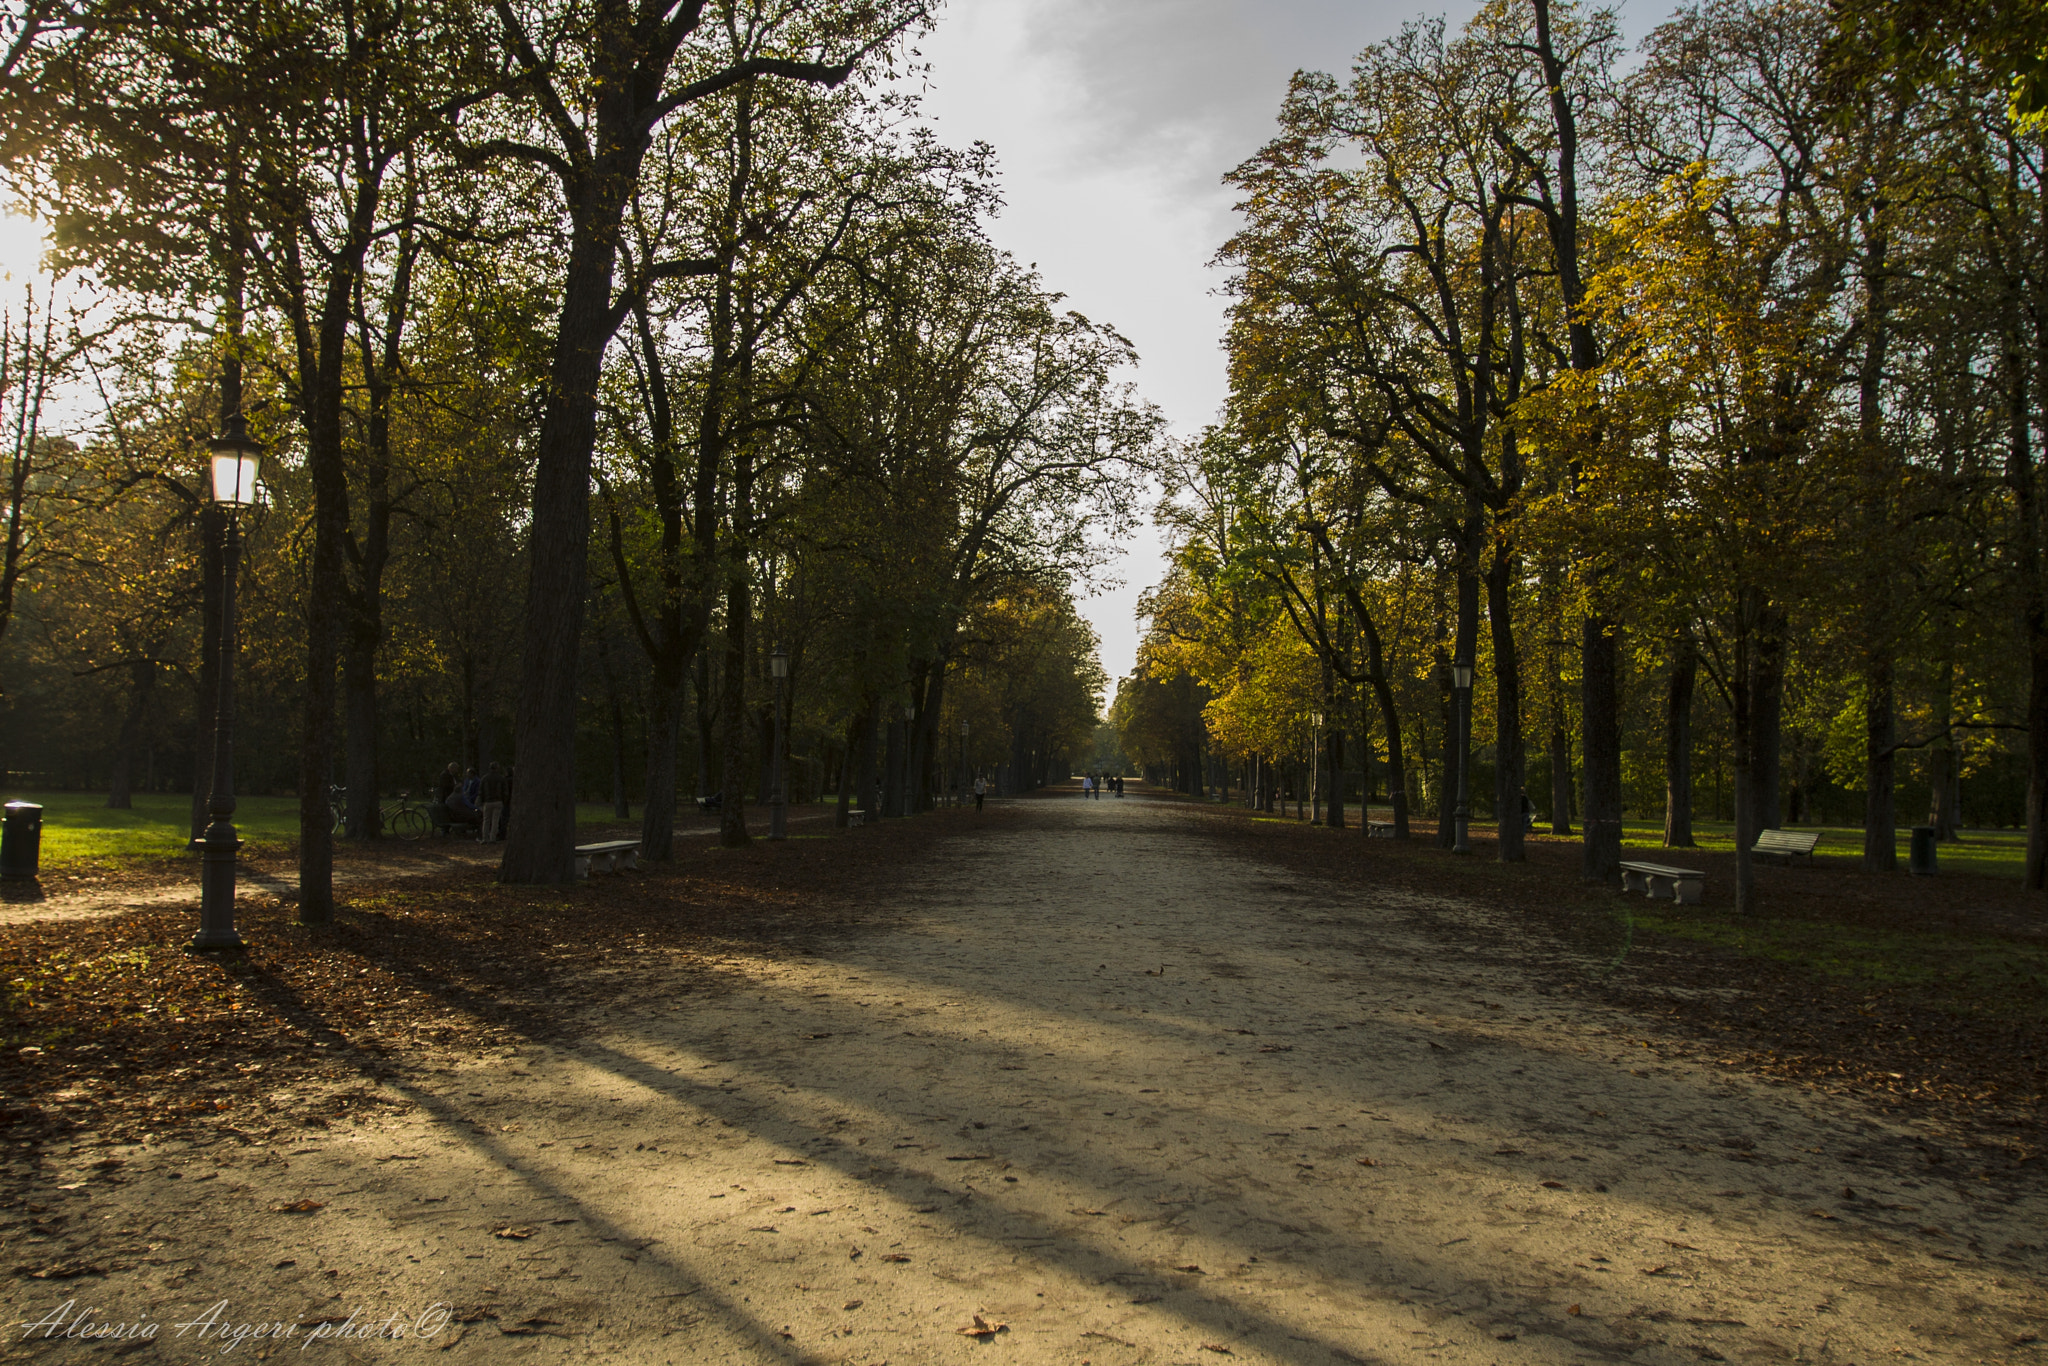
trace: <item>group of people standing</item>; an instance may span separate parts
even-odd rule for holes
[[[1124,795],[1124,781],[1122,776],[1084,774],[1082,782],[1082,795],[1086,798],[1099,799],[1105,790],[1113,790],[1116,797],[1121,799]]]
[[[505,825],[512,797],[512,773],[495,762],[489,764],[481,778],[473,766],[465,771],[455,762],[450,762],[437,781],[435,798],[446,810],[452,823],[477,828],[479,842],[497,842],[505,839]]]

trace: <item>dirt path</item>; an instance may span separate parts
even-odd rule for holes
[[[670,977],[622,945],[615,973],[589,983],[595,1031],[578,1046],[421,1063],[395,1093],[414,1107],[385,1123],[272,1146],[77,1151],[40,1174],[28,1210],[48,1234],[6,1228],[8,1264],[51,1272],[81,1259],[106,1274],[6,1283],[7,1318],[48,1325],[66,1300],[108,1322],[163,1325],[130,1359],[197,1360],[222,1350],[206,1324],[286,1323],[303,1355],[658,1362],[1137,1362],[2032,1361],[2020,1340],[2042,1329],[2042,1197],[1927,1163],[1927,1138],[1826,1097],[1658,1060],[1628,1021],[1480,967],[1413,926],[1413,903],[1332,895],[1290,873],[1215,854],[1186,815],[1166,804],[1066,799],[941,846],[884,928]],[[86,1351],[16,1329],[8,1351],[38,1361]],[[372,1338],[424,1322],[429,1340]]]

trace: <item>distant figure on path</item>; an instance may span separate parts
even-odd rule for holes
[[[1115,794],[1121,800],[1124,796],[1124,779],[1122,775],[1117,775],[1114,780]]]
[[[976,812],[982,811],[987,788],[986,779],[980,776],[976,776],[972,787]]]
[[[1082,794],[1085,799],[1093,795],[1093,779],[1091,775],[1084,774],[1082,786]]]

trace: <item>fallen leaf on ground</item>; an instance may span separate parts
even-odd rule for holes
[[[81,1262],[71,1261],[40,1268],[21,1266],[16,1269],[16,1274],[34,1279],[51,1280],[71,1279],[80,1276],[106,1274],[103,1267]]]
[[[1105,1210],[1092,1208],[1075,1208],[1069,1211],[1073,1214],[1087,1216],[1101,1216],[1106,1214]]]
[[[271,1207],[271,1212],[282,1213],[310,1213],[323,1208],[323,1204],[308,1198],[294,1202]]]
[[[1232,1354],[1232,1349],[1225,1345],[1210,1343],[1203,1343],[1199,1345],[1202,1350],[1222,1354]]]
[[[1540,1183],[1541,1187],[1553,1189],[1560,1189],[1564,1188],[1564,1183],[1553,1180],[1547,1180]]]
[[[864,1304],[864,1300],[856,1299],[846,1302],[842,1307],[844,1311],[851,1311],[860,1308]]]
[[[999,1322],[991,1324],[976,1313],[971,1326],[963,1327],[956,1330],[959,1335],[977,1337],[986,1337],[1008,1331],[1008,1324]]]
[[[500,1325],[499,1331],[505,1335],[527,1335],[544,1334],[548,1327],[558,1326],[558,1321],[537,1317],[524,1320],[512,1325]]]
[[[1641,1269],[1641,1274],[1653,1276],[1665,1272],[1668,1268],[1668,1264],[1658,1264],[1654,1266]]]
[[[529,1227],[508,1227],[500,1228],[494,1231],[494,1236],[501,1239],[523,1240],[530,1238],[534,1235],[535,1230]]]
[[[907,1263],[911,1261],[911,1257],[906,1254],[893,1253],[886,1254],[880,1259],[884,1262],[893,1263]]]
[[[1359,1165],[1369,1167],[1378,1166],[1376,1159],[1366,1158],[1358,1158],[1355,1162]]]
[[[1198,1264],[1188,1264],[1174,1267],[1173,1269],[1180,1272],[1191,1274],[1205,1274],[1202,1269]]]
[[[1581,1316],[1581,1304],[1574,1303],[1568,1307],[1566,1311],[1569,1316]]]

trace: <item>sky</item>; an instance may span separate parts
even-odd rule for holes
[[[947,0],[935,30],[918,45],[931,69],[923,106],[942,138],[956,146],[982,139],[995,147],[1002,165],[1006,207],[992,226],[994,240],[1022,261],[1037,264],[1047,287],[1066,293],[1069,307],[1118,328],[1138,349],[1138,390],[1164,412],[1175,436],[1190,437],[1214,420],[1225,396],[1222,273],[1207,264],[1234,230],[1233,195],[1220,178],[1267,141],[1291,75],[1297,68],[1346,73],[1355,53],[1425,11],[1415,0]],[[1107,574],[1122,582],[1080,602],[1101,640],[1101,661],[1113,680],[1130,673],[1138,641],[1137,596],[1164,573],[1160,542],[1149,521],[1119,545]],[[1447,12],[1458,23],[1477,7],[1468,3]]]

